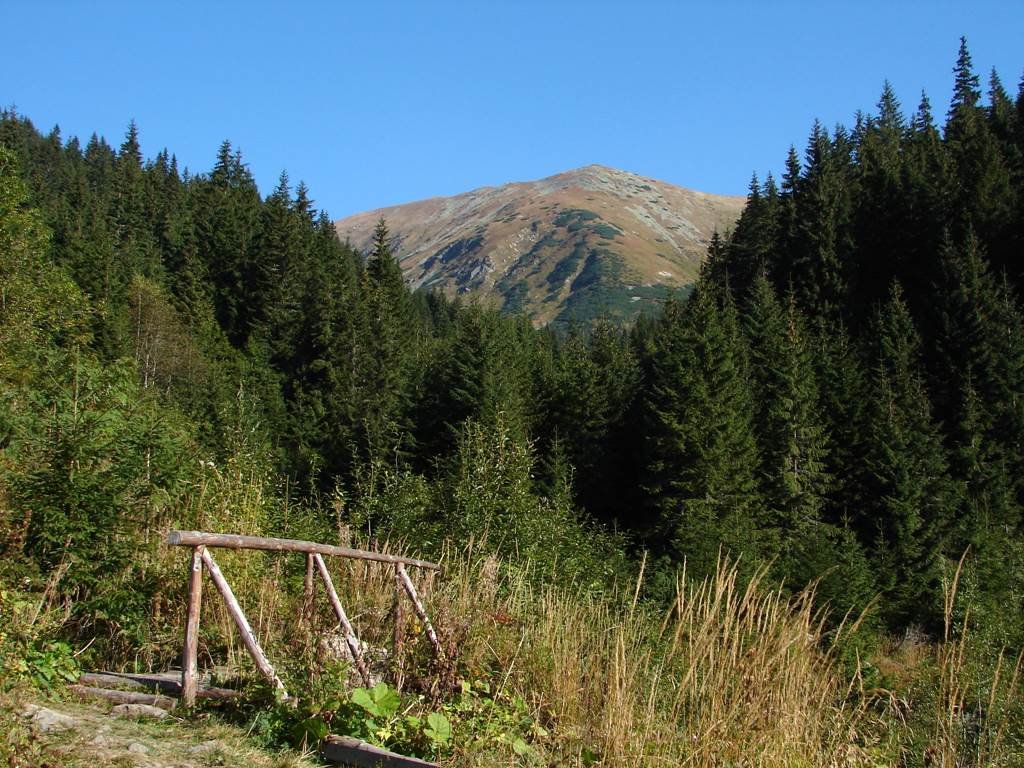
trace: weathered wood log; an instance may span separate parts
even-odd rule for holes
[[[174,546],[200,546],[236,549],[250,549],[270,551],[297,552],[335,556],[394,564],[402,564],[432,570],[441,570],[439,565],[427,561],[375,552],[347,548],[299,540],[211,533],[195,531],[172,531],[167,534],[166,544]]]
[[[284,686],[266,657],[229,585],[207,549],[202,549],[200,555],[205,566],[225,602],[226,606],[240,633],[243,643],[265,679],[281,693],[283,699],[289,698]]]
[[[342,632],[357,669],[366,687],[370,687],[370,679],[368,670],[362,656],[358,639],[352,626],[340,602],[325,562],[320,554],[316,553],[313,557],[328,595],[329,600],[341,626]]]
[[[351,737],[331,735],[326,738],[321,747],[322,756],[328,761],[361,768],[438,768],[438,764],[398,754]]]
[[[412,581],[405,570],[402,564],[396,564],[396,572],[401,583],[414,606],[415,611],[421,622],[437,656],[443,658],[443,653],[440,642]]]
[[[100,687],[112,687],[107,681],[120,681],[125,684],[139,686],[143,689],[154,690],[177,697],[182,693],[181,672],[132,673],[114,672],[103,672],[101,673],[86,673],[81,676],[77,682]],[[224,701],[238,698],[244,695],[239,690],[198,685],[196,698],[217,701]]]
[[[83,698],[103,698],[121,704],[143,704],[158,707],[165,710],[173,709],[176,703],[175,699],[160,695],[102,688],[77,684],[68,685],[68,690]]]
[[[101,688],[125,690],[129,691],[144,692],[148,689],[146,685],[140,682],[115,674],[86,672],[79,675],[77,683],[84,686],[89,686]]]
[[[183,705],[190,708],[195,705],[198,683],[198,637],[201,611],[203,554],[205,547],[200,545],[193,549],[190,567],[189,593],[182,664],[181,691]]]

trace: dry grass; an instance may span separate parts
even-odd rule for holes
[[[955,631],[954,610],[960,578],[966,557],[966,552],[959,562],[945,595],[943,642],[936,648],[936,662],[939,672],[938,695],[936,699],[931,744],[927,751],[928,762],[938,768],[958,768],[969,766],[1020,765],[1021,755],[1008,755],[1005,745],[1010,716],[1019,702],[1021,674],[1024,650],[1011,663],[1000,650],[987,685],[987,696],[979,700],[977,686],[972,684],[976,674],[971,668],[971,654],[972,630],[969,606],[962,618],[960,632]]]
[[[696,585],[680,577],[675,604],[660,623],[637,605],[634,590],[602,600],[572,587],[533,587],[520,571],[502,571],[493,559],[451,558],[446,578],[432,596],[434,608],[448,627],[458,627],[459,665],[469,674],[496,672],[505,691],[526,699],[571,763],[582,763],[584,753],[599,755],[606,766],[683,765],[855,765],[862,759],[854,739],[864,712],[849,701],[850,685],[841,679],[831,655],[822,649],[822,629],[806,593],[789,599],[764,584],[762,573],[740,589],[736,568],[722,561],[715,575]]]

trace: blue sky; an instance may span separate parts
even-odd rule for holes
[[[856,110],[872,111],[887,77],[910,113],[925,89],[940,119],[948,106],[959,36],[967,35],[975,66],[985,84],[993,66],[1014,95],[1024,67],[1024,2],[703,2],[475,2],[191,3],[102,3],[5,0],[0,8],[0,104],[15,107],[44,131],[59,123],[64,136],[86,138],[94,131],[119,145],[129,120],[136,119],[147,157],[167,146],[194,173],[209,170],[223,138],[240,149],[265,194],[283,169],[309,186],[317,205],[336,218],[366,209],[516,180],[527,180],[596,162],[709,192],[744,194],[751,172],[779,171],[790,143],[802,148],[813,121],[852,124]]]

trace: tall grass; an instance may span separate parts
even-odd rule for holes
[[[680,577],[673,606],[660,619],[636,603],[634,590],[602,598],[571,587],[535,586],[521,570],[499,568],[493,560],[449,557],[446,577],[431,596],[433,607],[448,625],[462,623],[458,662],[468,674],[496,671],[504,690],[526,699],[571,764],[594,754],[607,766],[681,765],[856,765],[862,757],[854,739],[864,719],[864,709],[850,699],[850,685],[843,680],[807,593],[789,597],[765,584],[763,571],[741,587],[736,566],[723,559],[713,575],[697,584]]]
[[[994,664],[979,669],[972,652],[973,630],[969,605],[960,620],[955,622],[955,609],[959,584],[967,554],[965,552],[945,590],[943,642],[937,647],[936,658],[939,675],[931,742],[926,751],[928,761],[938,768],[959,768],[967,766],[1021,765],[1024,760],[1019,744],[1009,750],[1006,745],[1014,716],[1019,718],[1020,686],[1024,650],[1014,660],[1009,662],[1003,649],[998,651]],[[984,679],[982,685],[976,684],[979,673]]]

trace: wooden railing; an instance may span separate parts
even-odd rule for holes
[[[342,557],[382,563],[394,567],[398,598],[404,592],[410,600],[436,655],[441,656],[443,652],[437,635],[414,585],[406,570],[406,566],[430,570],[441,570],[439,565],[423,560],[298,540],[188,531],[170,531],[166,540],[168,545],[192,547],[188,607],[182,668],[181,701],[186,706],[194,706],[198,688],[198,634],[201,610],[202,576],[204,566],[224,602],[228,611],[239,631],[242,641],[262,676],[279,691],[282,699],[289,699],[288,694],[261,647],[229,584],[211,554],[209,548],[247,549],[268,551],[304,553],[306,557],[305,592],[305,606],[311,606],[314,589],[314,570],[319,574],[355,665],[365,685],[370,685],[370,676],[355,631],[342,606],[323,556]]]

